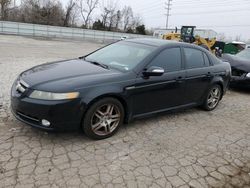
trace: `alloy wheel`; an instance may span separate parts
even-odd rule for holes
[[[91,119],[91,127],[93,132],[97,135],[101,136],[105,136],[111,134],[116,128],[119,125],[121,117],[121,113],[119,109],[116,105],[112,104],[106,104],[97,108],[94,113]]]
[[[214,87],[213,90],[212,88],[208,96],[207,103],[208,107],[211,109],[215,108],[219,102],[221,96],[221,92],[219,88],[218,87]]]

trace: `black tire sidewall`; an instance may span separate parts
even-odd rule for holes
[[[84,118],[82,126],[84,133],[90,138],[98,140],[107,138],[113,136],[118,130],[123,123],[124,119],[124,110],[123,106],[120,102],[120,101],[114,98],[110,98],[110,97],[108,98],[103,98],[93,103],[87,111],[84,117]],[[97,108],[106,104],[112,104],[116,106],[117,106],[120,111],[121,117],[120,121],[118,125],[114,131],[108,135],[103,136],[95,134],[92,129],[91,124],[91,119]]]
[[[218,106],[219,102],[218,102],[215,107],[211,108],[208,106],[208,98],[210,94],[211,90],[215,89],[213,88],[218,88],[220,91],[220,97],[219,101],[221,100],[222,96],[222,91],[221,87],[217,84],[215,85],[214,85],[209,89],[203,104],[203,108],[208,111],[212,111],[213,110]]]

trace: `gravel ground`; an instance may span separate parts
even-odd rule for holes
[[[221,102],[217,109],[212,112],[206,112],[196,108],[175,113],[162,115],[133,122],[128,125],[124,125],[116,135],[106,140],[94,141],[87,138],[81,133],[76,132],[66,133],[48,133],[27,126],[15,120],[9,111],[9,95],[11,84],[20,72],[35,65],[50,61],[76,57],[98,48],[101,44],[83,42],[61,41],[51,41],[0,35],[0,149],[0,187],[128,187],[223,187],[250,187],[250,91],[229,91]]]

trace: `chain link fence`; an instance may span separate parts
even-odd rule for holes
[[[62,27],[45,25],[33,24],[15,22],[1,21],[0,22],[0,34],[7,34],[25,36],[35,37],[56,38],[64,39],[83,40],[92,40],[100,42],[109,42],[119,40],[123,37],[128,38],[153,38],[153,36],[124,33],[106,31],[102,31],[85,29],[78,28]]]

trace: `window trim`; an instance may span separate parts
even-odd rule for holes
[[[182,47],[183,51],[184,62],[185,70],[189,70],[198,69],[209,67],[205,65],[205,61],[203,53],[207,55],[206,53],[202,50],[198,49],[197,48],[188,46],[189,47],[184,46]],[[203,62],[205,66],[201,67],[197,67],[189,68],[187,66],[187,60],[185,52],[185,48],[193,49],[201,52],[202,54],[202,56]],[[209,66],[211,66],[211,62],[209,58],[208,57],[208,56],[206,57],[208,58],[209,62]]]
[[[207,67],[211,66],[211,62],[208,56],[204,51],[203,53],[203,57],[205,66]],[[205,64],[206,60],[205,62],[205,56],[206,56],[208,61],[208,65]]]
[[[173,73],[185,70],[185,66],[184,62],[183,55],[182,47],[180,46],[170,46],[172,47],[167,47],[160,50],[157,54],[158,55],[155,55],[145,67],[145,68],[149,68],[149,67],[151,64],[157,57],[159,55],[164,51],[169,49],[178,48],[179,48],[180,52],[181,64],[181,68],[180,70],[172,71],[165,71],[163,75],[170,73]],[[163,66],[162,68],[164,68]]]

